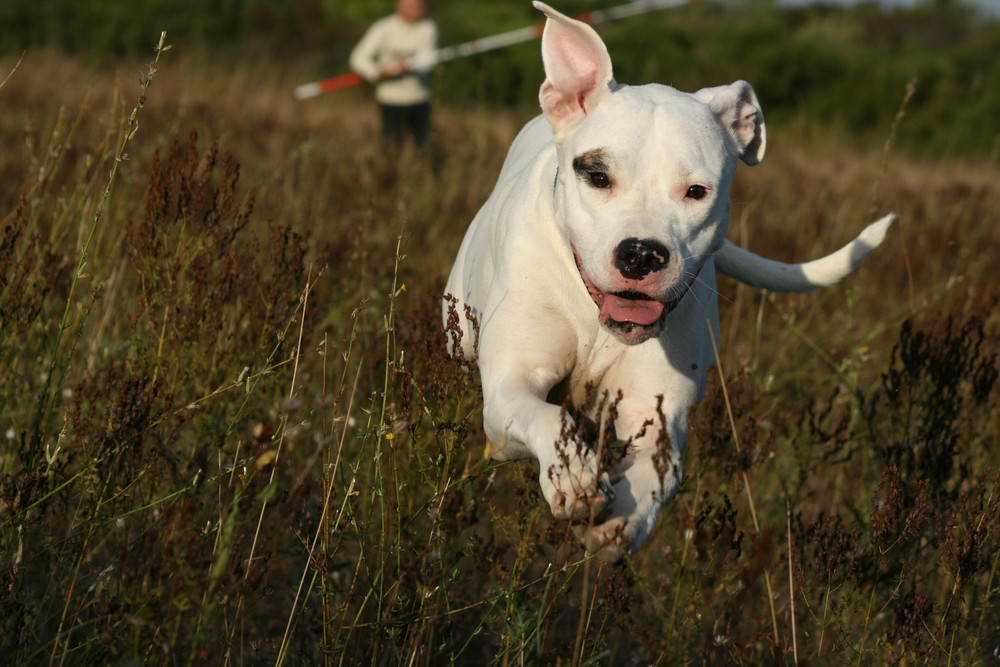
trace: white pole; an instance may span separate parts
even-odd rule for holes
[[[541,36],[545,24],[538,24],[489,36],[415,56],[407,60],[407,65],[411,70],[418,71],[427,70],[438,64],[480,53],[505,47],[532,40]],[[654,11],[689,4],[699,0],[646,0],[633,2],[604,10],[598,10],[574,17],[587,24],[594,25]],[[351,73],[301,85],[294,89],[293,96],[297,99],[306,99],[325,93],[363,83],[364,79],[356,74]]]

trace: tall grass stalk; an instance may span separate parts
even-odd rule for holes
[[[734,447],[738,455],[742,455],[739,434],[734,415],[721,360],[713,328],[710,322],[706,322],[712,346],[727,416],[733,439]],[[772,626],[774,646],[776,651],[780,650],[780,639],[774,602],[774,594],[769,567],[764,567],[764,574],[766,591]],[[749,478],[745,469],[741,469],[741,475],[756,536],[761,537],[761,531]]]
[[[918,77],[913,77],[907,83],[896,114],[890,126],[889,135],[884,142],[878,175],[873,183],[869,209],[869,219],[874,219],[877,213],[879,196],[888,168],[888,163],[898,132],[899,127],[907,113],[907,109],[911,100],[917,91]],[[909,285],[908,295],[909,299],[909,312],[913,313],[916,309],[914,301],[915,288],[913,274],[909,255],[904,244],[902,256],[904,261]]]
[[[333,500],[348,433],[362,367],[359,362],[344,408],[344,415],[332,418],[331,427],[339,421],[341,427],[335,454],[331,453],[329,447],[324,447],[323,477],[325,485],[321,516],[309,551],[309,559],[303,570],[289,616],[278,657],[279,665],[286,659],[294,622],[300,614],[298,602],[306,576],[311,568],[313,576],[300,607],[304,608],[308,603],[317,581],[320,577],[323,647],[332,647],[340,633],[330,635],[335,619],[332,607],[331,576],[327,568],[317,566],[316,562],[328,562],[333,555],[330,542],[330,535],[336,533],[341,527],[348,501],[355,493],[355,481],[352,477],[336,516],[331,518],[331,504]],[[344,364],[333,407],[335,411],[343,398],[357,330],[358,313],[356,309],[352,315],[353,324],[343,357]],[[324,358],[324,383],[326,375],[325,361],[330,349],[324,338],[323,352]]]
[[[590,586],[590,571],[592,559],[588,559],[583,566],[583,576],[580,595],[580,610],[573,656],[573,665],[579,665],[582,659],[583,642],[592,619],[593,605],[593,599],[597,592],[596,582],[592,592]],[[602,461],[608,425],[608,411],[601,409],[596,451],[594,457],[595,461]],[[592,525],[596,517],[592,515],[588,521]],[[598,579],[603,568],[603,564],[599,567]]]
[[[789,614],[792,638],[793,656],[793,661],[795,665],[799,665],[798,648],[798,643],[796,623],[796,610],[795,603],[796,597],[793,572],[793,545],[791,523],[791,514],[790,503],[786,498],[786,529],[787,551],[788,582],[789,590]]]
[[[669,646],[673,641],[675,636],[679,634],[677,626],[677,615],[683,593],[684,573],[688,565],[689,552],[693,535],[689,531],[685,531],[682,535],[683,544],[681,554],[673,580],[674,585],[673,594],[673,599],[667,625],[667,633],[666,642]],[[665,656],[666,649],[660,653],[657,663]]]
[[[387,591],[385,587],[387,562],[390,555],[394,555],[393,572],[398,574],[401,570],[400,538],[399,533],[403,525],[400,503],[398,496],[399,484],[395,431],[388,412],[391,374],[399,367],[395,352],[395,330],[396,300],[406,288],[399,281],[400,262],[406,257],[401,253],[404,236],[401,231],[397,236],[394,258],[391,288],[389,292],[387,312],[384,316],[385,343],[384,370],[380,412],[378,417],[375,454],[377,491],[381,528],[378,569],[379,595],[376,603],[379,622],[383,622],[384,614],[383,604],[386,600]],[[384,454],[383,447],[388,447],[388,469],[392,472],[389,486],[382,465]],[[387,506],[390,485],[394,496],[395,521],[388,520],[392,505]],[[376,664],[381,646],[375,645],[371,664]],[[390,535],[391,525],[396,527],[396,535]]]
[[[0,81],[0,90],[4,87],[14,74],[23,61],[26,52],[22,51],[17,61],[11,68],[6,75],[2,81]]]
[[[324,445],[323,476],[325,487],[321,513],[312,542],[308,546],[308,554],[290,610],[275,665],[282,665],[288,659],[289,647],[296,625],[312,595],[318,580],[322,580],[322,597],[321,604],[323,623],[324,645],[330,647],[335,643],[337,634],[331,637],[328,633],[335,623],[328,592],[330,586],[328,569],[317,565],[333,556],[330,550],[329,536],[339,530],[344,517],[347,503],[355,494],[355,479],[351,480],[336,517],[331,519],[331,508],[349,427],[349,415],[351,415],[362,368],[359,363],[347,400],[343,417],[334,417],[332,424],[339,420],[342,425],[335,454],[331,455],[329,448]],[[357,331],[358,309],[352,315],[353,324],[343,357],[344,364],[337,391],[337,395],[333,408],[337,407],[344,391]],[[324,340],[323,350],[324,364],[324,383],[326,375],[325,363],[329,348]],[[308,587],[303,592],[307,576],[312,573]]]
[[[261,499],[261,505],[248,556],[245,567],[244,582],[248,579],[254,567],[256,551],[265,515],[276,484],[275,478],[279,467],[282,449],[286,439],[288,414],[286,411],[282,416],[277,442],[273,449],[263,455],[257,462],[258,467],[269,466],[270,470],[266,486]],[[295,397],[299,363],[302,357],[302,347],[309,296],[312,288],[312,277],[311,272],[307,276],[306,283],[300,296],[299,319],[299,330],[295,348],[292,356],[293,364],[286,401],[290,401]],[[241,608],[245,600],[240,596],[239,607]]]
[[[140,109],[145,105],[148,91],[153,79],[159,68],[160,56],[172,47],[165,44],[167,31],[163,31],[155,48],[155,56],[142,77],[139,97],[128,118],[126,128],[113,158],[105,187],[99,200],[73,272],[65,307],[50,350],[49,360],[32,430],[32,451],[41,451],[44,434],[49,431],[50,413],[54,399],[53,392],[57,390],[65,376],[65,370],[60,375],[59,383],[52,387],[57,368],[68,366],[69,360],[60,357],[63,335],[70,326],[70,315],[78,282],[83,279],[89,256],[90,245],[97,231],[117,179],[119,165],[128,158],[127,148],[139,129],[138,117]],[[37,458],[27,462],[30,470],[36,465]]]

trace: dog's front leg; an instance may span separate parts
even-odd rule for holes
[[[532,370],[510,371],[488,383],[484,372],[484,426],[493,446],[493,456],[501,460],[533,457],[539,461],[539,481],[544,496],[557,519],[590,519],[598,515],[610,500],[611,486],[608,474],[600,470],[595,454],[578,436],[572,418],[559,407],[544,400],[560,378],[558,373],[536,368]]]
[[[615,430],[620,434],[632,434],[626,456],[615,469],[612,479],[614,500],[606,513],[587,525],[578,527],[575,531],[590,552],[595,553],[603,560],[615,562],[627,552],[634,552],[647,540],[652,533],[662,505],[675,494],[681,483],[682,470],[680,453],[683,449],[686,435],[686,418],[682,415],[665,415],[660,407],[637,409],[626,402],[622,403]]]

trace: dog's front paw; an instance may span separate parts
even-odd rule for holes
[[[625,554],[634,549],[632,532],[629,528],[628,520],[624,517],[615,517],[605,522],[597,525],[592,524],[586,525],[578,524],[573,527],[574,533],[583,544],[587,551],[595,555],[601,560],[610,563],[618,562]]]
[[[616,563],[628,553],[634,553],[646,542],[652,533],[659,507],[658,505],[654,508],[648,508],[647,512],[628,516],[612,515],[601,523],[578,524],[574,526],[574,534],[583,544],[586,550],[605,562]]]
[[[680,477],[680,463],[676,463],[669,473],[662,481],[651,462],[631,460],[621,469],[613,488],[616,498],[604,514],[584,525],[574,526],[574,532],[589,552],[608,562],[616,562],[627,553],[633,553],[647,541],[653,532],[661,507],[678,489]]]
[[[614,498],[614,492],[607,473],[598,470],[597,462],[593,456],[587,456],[587,452],[581,449],[579,453],[575,452],[563,454],[548,462],[540,462],[540,486],[555,518],[582,520],[592,519],[601,513]]]

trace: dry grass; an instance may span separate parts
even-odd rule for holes
[[[261,65],[230,72],[199,67],[168,51],[138,115],[137,133],[120,151],[143,67],[93,73],[54,55],[30,54],[0,91],[10,111],[0,120],[0,229],[0,541],[0,613],[4,652],[20,663],[571,664],[984,662],[999,644],[997,565],[997,290],[991,267],[1000,239],[1000,169],[991,164],[929,163],[854,151],[809,127],[771,127],[767,161],[737,177],[731,238],[780,259],[817,256],[853,236],[875,211],[900,214],[885,246],[842,286],[811,296],[772,296],[722,282],[722,377],[694,416],[685,484],[644,551],[615,568],[589,561],[565,525],[551,521],[529,464],[496,465],[484,459],[476,377],[443,357],[437,295],[465,227],[491,189],[507,146],[523,119],[513,112],[437,109],[435,146],[428,155],[385,156],[377,142],[374,113],[363,90],[296,104],[289,89],[308,76]],[[115,163],[120,169],[106,210],[97,209]]]

